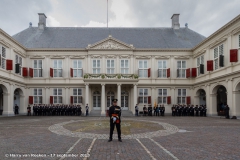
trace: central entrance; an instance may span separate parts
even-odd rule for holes
[[[99,91],[95,91],[93,94],[93,109],[96,110],[100,110],[101,108],[101,95]]]
[[[128,92],[124,91],[122,92],[121,93],[121,106],[123,110],[128,110],[129,104],[129,96]]]
[[[112,101],[114,98],[114,92],[110,91],[107,93],[107,107],[110,107],[112,105]]]

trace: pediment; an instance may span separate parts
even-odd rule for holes
[[[132,50],[134,49],[133,45],[130,45],[120,41],[116,39],[111,36],[108,37],[108,38],[94,44],[90,44],[86,49],[91,50]]]

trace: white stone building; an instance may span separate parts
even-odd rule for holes
[[[239,60],[240,36],[240,15],[232,20],[207,38],[189,29],[187,25],[180,27],[178,13],[172,16],[172,26],[168,28],[93,28],[71,27],[47,27],[45,14],[40,13],[38,27],[32,27],[31,23],[30,27],[13,36],[9,35],[0,28],[0,96],[0,110],[3,110],[3,115],[14,115],[13,108],[14,104],[18,104],[20,108],[20,114],[26,114],[27,104],[42,103],[66,104],[75,103],[80,104],[84,107],[88,102],[91,112],[103,115],[110,104],[112,98],[118,98],[121,107],[134,113],[134,106],[138,103],[141,111],[144,104],[164,104],[166,108],[166,113],[170,113],[173,104],[206,104],[208,109],[208,115],[222,115],[220,102],[227,102],[230,108],[230,116],[240,116],[240,66]]]

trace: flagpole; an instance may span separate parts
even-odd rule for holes
[[[108,0],[107,1],[107,29],[108,27]]]

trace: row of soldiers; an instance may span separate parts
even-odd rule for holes
[[[36,116],[80,116],[82,114],[82,110],[81,105],[64,105],[42,104],[34,104],[33,109],[33,115]],[[28,113],[30,109],[31,112],[31,109],[32,108],[28,108]]]
[[[187,105],[183,105],[177,104],[179,105],[173,105],[172,108],[172,116],[204,116],[206,117],[207,110],[206,105],[202,105],[198,106],[197,104],[194,108],[194,105],[190,105],[186,106]]]
[[[143,111],[145,116],[148,115],[148,116],[152,116],[152,111],[154,111],[154,116],[161,116],[159,115],[164,116],[165,114],[165,109],[164,105],[158,105],[153,108],[150,106],[149,105],[148,110],[144,104]]]

